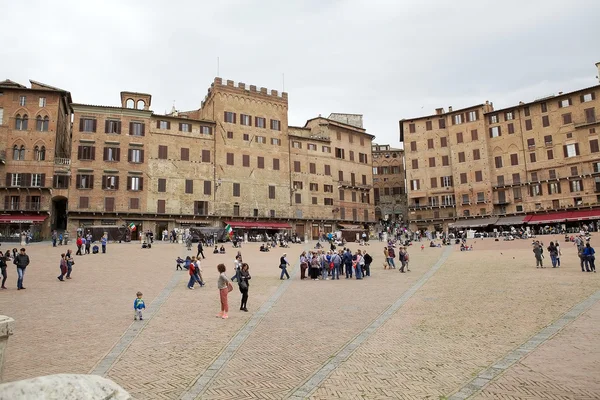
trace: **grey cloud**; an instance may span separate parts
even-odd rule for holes
[[[223,78],[281,90],[283,72],[290,103],[290,124],[299,125],[319,114],[327,115],[331,112],[364,113],[366,129],[377,136],[377,142],[397,144],[399,119],[432,113],[436,107],[461,107],[489,100],[498,108],[558,92],[596,84],[594,63],[600,60],[598,49],[600,2],[593,0],[468,1],[451,2],[439,0],[419,1],[352,0],[306,1],[249,0],[208,2],[204,1],[65,1],[57,3],[39,0],[11,3],[11,12],[0,15],[5,41],[0,53],[3,76],[24,83],[30,78],[68,89],[77,102],[114,105],[118,103],[120,90],[133,90],[153,93],[153,110],[160,112],[170,109],[174,101],[178,109],[196,109],[217,72],[217,56],[220,60],[220,74]]]

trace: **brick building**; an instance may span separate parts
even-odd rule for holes
[[[67,204],[68,190],[60,184],[68,180],[70,152],[70,138],[71,96],[69,92],[35,81],[30,81],[30,88],[8,80],[0,82],[0,154],[0,161],[4,170],[0,180],[0,185],[4,193],[4,202],[0,202],[2,213],[0,217],[0,240],[18,239],[19,233],[29,229],[36,239],[50,230],[50,226],[65,229],[67,220]]]
[[[215,78],[199,109],[162,115],[151,112],[152,95],[143,93],[122,92],[120,106],[96,105],[73,103],[68,92],[33,82],[30,89],[9,81],[0,84],[0,130],[11,157],[4,158],[7,177],[5,211],[41,221],[37,230],[47,237],[52,229],[65,229],[73,235],[78,228],[86,227],[100,233],[108,228],[129,234],[125,227],[134,224],[138,229],[130,233],[135,240],[141,231],[150,230],[157,234],[166,229],[195,226],[199,227],[222,228],[228,223],[241,232],[282,230],[315,236],[341,227],[338,223],[363,226],[375,221],[372,201],[371,136],[362,126],[362,115],[334,114],[309,120],[303,128],[288,128],[288,94]],[[32,123],[23,122],[25,114],[31,122],[41,118],[39,134]]]
[[[404,150],[385,145],[373,144],[372,148],[373,160],[373,176],[375,215],[376,219],[391,223],[398,223],[406,221],[407,214],[407,199],[405,183]]]
[[[412,228],[438,229],[529,224],[563,223],[585,219],[600,219],[600,157],[598,141],[599,121],[596,110],[600,105],[600,85],[569,92],[497,110],[489,102],[458,110],[438,110],[432,115],[400,121],[400,136],[405,145],[407,173],[409,218]]]

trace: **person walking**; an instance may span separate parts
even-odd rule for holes
[[[287,271],[288,266],[289,268],[289,263],[287,259],[287,254],[285,253],[284,252],[280,259],[280,265],[279,267],[281,270],[280,280],[283,280],[284,275],[286,276],[289,281],[290,276],[288,272]]]
[[[18,275],[17,286],[18,290],[27,289],[23,285],[24,276],[26,268],[30,263],[30,259],[26,252],[26,248],[21,248],[19,254],[16,255],[13,262],[16,266]]]
[[[356,271],[355,273],[357,281],[362,279],[362,270],[364,266],[364,259],[362,255],[360,248],[356,253]]]
[[[385,260],[384,269],[392,268],[391,267],[391,265],[389,263],[389,254],[388,247],[386,246],[383,251],[384,257],[386,261]]]
[[[85,252],[86,254],[90,254],[90,250],[92,241],[92,236],[89,232],[87,236],[86,235],[85,246]]]
[[[580,259],[580,264],[582,272],[586,272],[586,265],[584,253],[585,247],[582,240],[578,237],[576,241],[577,248],[578,252],[578,256]]]
[[[583,251],[583,253],[586,269],[589,272],[596,272],[595,267],[595,251],[593,247],[592,248],[589,242],[587,242]]]
[[[557,240],[557,243],[555,245],[557,254],[556,258],[557,262],[557,267],[560,267],[560,257],[562,254],[560,248],[559,242]]]
[[[107,239],[106,235],[103,235],[101,239],[101,241],[102,253],[104,254],[106,253]]]
[[[249,287],[249,281],[251,277],[249,273],[249,267],[247,263],[243,263],[241,267],[239,276],[238,285],[240,291],[242,295],[241,299],[241,303],[240,310],[248,312],[247,306]]]
[[[556,247],[552,241],[551,241],[547,249],[549,254],[551,258],[552,268],[557,268],[557,260],[558,252]]]
[[[78,236],[76,241],[77,249],[76,255],[80,255],[81,257],[82,253],[83,239],[81,236]]]
[[[543,262],[542,257],[543,249],[539,242],[540,241],[536,241],[534,245],[533,252],[535,256],[536,262],[536,268],[544,268],[543,266]]]
[[[363,255],[364,261],[365,275],[366,277],[370,277],[370,266],[373,260],[366,250],[365,250]]]
[[[194,285],[196,281],[195,270],[195,264],[190,257],[189,262],[188,264],[188,261],[189,255],[186,259],[186,263],[188,266],[188,270],[190,278],[187,286],[189,290],[193,290],[194,289]]]
[[[70,249],[66,251],[65,258],[67,265],[67,270],[66,279],[71,279],[72,267],[74,264],[75,263],[72,257],[72,250]]]
[[[388,250],[388,261],[390,268],[394,269],[396,268],[395,263],[395,251],[393,247],[389,245]]]
[[[300,256],[300,261],[301,275],[300,279],[303,280],[306,278],[306,271],[308,267],[308,260],[306,256],[306,252],[304,250]]]
[[[242,263],[241,258],[241,254],[238,253],[238,255],[236,255],[234,262],[234,276],[232,276],[231,281],[238,280],[238,277],[239,273]]]
[[[200,238],[198,243],[197,250],[197,254],[196,258],[199,259],[199,256],[202,255],[202,259],[205,259],[205,256],[203,252],[203,246],[201,241]]]
[[[192,264],[193,262],[195,268],[194,271],[194,276],[199,285],[202,287],[205,285],[204,280],[203,282],[202,271],[201,266],[199,258],[192,257]]]
[[[5,256],[0,250],[0,270],[2,277],[2,282],[0,288],[1,289],[7,289],[5,285],[7,278],[7,262],[8,256]]]
[[[220,313],[217,314],[217,316],[223,319],[227,319],[229,310],[228,305],[228,293],[234,289],[226,274],[226,266],[221,263],[217,267],[219,274],[218,282],[217,283],[220,295],[221,309]]]
[[[64,277],[67,273],[67,264],[65,258],[65,253],[62,253],[59,265],[61,274],[56,278],[60,281],[64,281]]]
[[[57,246],[57,233],[55,229],[52,233],[51,238],[52,242],[52,246],[55,247]]]

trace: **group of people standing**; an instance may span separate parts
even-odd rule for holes
[[[307,279],[307,270],[310,278],[315,281],[319,280],[319,276],[323,280],[339,280],[340,275],[345,275],[346,279],[350,279],[354,276],[360,280],[363,276],[368,277],[371,275],[370,266],[373,260],[366,250],[357,250],[353,253],[348,247],[337,251],[333,250],[326,251],[321,249],[315,251],[303,252],[300,256],[301,280]],[[282,270],[281,279],[283,279],[284,272],[288,277],[286,268],[282,268],[285,259],[287,265],[287,261],[285,253],[280,263]]]
[[[387,247],[385,245],[383,252],[385,260],[384,265],[384,269],[396,269],[395,258],[395,251],[394,244],[390,242]],[[398,258],[400,263],[400,267],[399,272],[404,273],[410,271],[409,266],[409,255],[406,246],[400,246]]]
[[[23,285],[25,271],[30,262],[29,256],[26,253],[26,249],[22,248],[18,251],[14,248],[11,256],[11,251],[7,250],[4,254],[0,250],[0,269],[2,277],[2,281],[0,289],[7,289],[7,287],[5,286],[8,275],[7,271],[8,263],[12,261],[16,267],[17,271],[17,290],[27,289]]]

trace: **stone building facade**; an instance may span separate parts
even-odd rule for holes
[[[30,81],[30,88],[8,80],[0,82],[0,162],[5,173],[0,175],[0,186],[3,190],[4,200],[0,205],[2,212],[0,218],[0,241],[17,240],[20,232],[30,230],[35,240],[49,231],[51,226],[66,229],[68,187],[62,184],[68,181],[70,154],[70,137],[71,95],[67,91],[34,81]]]
[[[373,144],[372,148],[373,162],[373,188],[375,211],[375,218],[385,223],[400,223],[405,222],[408,214],[407,209],[407,197],[405,183],[404,150],[385,145]]]
[[[67,230],[72,236],[80,227],[99,232],[113,227],[137,240],[140,231],[150,230],[157,235],[166,229],[193,227],[223,228],[229,222],[234,228],[293,232],[314,237],[321,233],[339,229],[342,224],[363,226],[375,222],[372,198],[371,136],[362,126],[362,115],[339,114],[309,120],[303,128],[288,127],[288,94],[215,78],[199,109],[159,115],[151,111],[152,96],[146,93],[122,92],[120,105],[113,106],[72,103],[69,92],[33,82],[30,89],[6,80],[2,85],[0,128],[5,149],[10,150],[16,145],[15,160],[4,157],[6,174],[31,172],[42,174],[42,184],[32,177],[35,187],[20,181],[5,186],[9,210],[21,214],[26,210],[13,199],[19,196],[29,204],[38,192],[42,194],[35,212],[44,223],[39,232],[47,238],[51,229]],[[33,131],[31,122],[26,130],[16,119],[25,113],[29,116],[48,116],[48,122],[39,133]],[[40,162],[29,162],[31,148],[46,148],[46,158]],[[45,97],[45,108],[30,105],[31,98]],[[57,217],[56,201],[62,201],[62,217]],[[24,106],[18,106],[22,93],[28,93]],[[138,228],[130,232],[125,228],[134,225]],[[26,149],[21,160],[21,145]]]
[[[484,220],[491,216],[526,216],[560,210],[594,210],[588,215],[598,218],[595,213],[600,205],[600,170],[599,127],[600,86],[590,87],[497,110],[488,102],[459,110],[438,110],[432,115],[400,121],[400,136],[405,145],[407,176],[409,219],[413,229],[432,229],[443,230],[453,226],[468,225],[454,221],[477,218]]]

